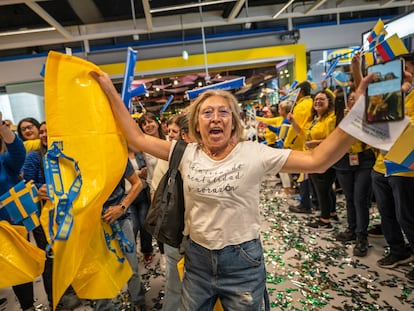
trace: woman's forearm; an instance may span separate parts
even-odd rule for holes
[[[109,77],[106,73],[101,73],[91,72],[91,74],[97,81],[106,95],[110,103],[112,111],[117,122],[124,134],[131,149],[135,151],[143,151],[153,155],[154,156],[168,161],[169,151],[171,143],[167,141],[159,139],[155,137],[144,134],[137,124],[131,117],[122,100]]]
[[[337,128],[312,151],[305,152],[292,150],[281,172],[294,173],[302,172],[313,173],[323,173],[343,156],[351,146],[355,139],[340,128]]]

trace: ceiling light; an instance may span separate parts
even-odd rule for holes
[[[46,28],[28,29],[22,29],[13,31],[1,32],[0,31],[0,36],[8,36],[25,34],[34,33],[51,31],[55,31],[57,29],[54,27],[44,27]]]
[[[188,52],[185,50],[183,50],[182,53],[182,57],[184,60],[188,60],[189,56]]]
[[[151,14],[156,13],[168,11],[172,11],[186,9],[190,8],[199,7],[218,4],[217,3],[217,1],[204,1],[206,2],[197,3],[183,4],[166,7],[162,7],[153,9],[149,9]],[[233,2],[237,1],[235,0],[221,0],[220,3]]]

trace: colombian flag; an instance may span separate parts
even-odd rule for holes
[[[385,36],[386,35],[387,35],[383,21],[380,19],[379,19],[371,32],[368,37],[367,40],[369,43],[369,48],[372,49],[379,43],[384,40]]]
[[[384,62],[394,59],[395,57],[400,55],[409,53],[406,47],[403,42],[396,33],[381,43],[379,43],[376,47],[377,50]]]

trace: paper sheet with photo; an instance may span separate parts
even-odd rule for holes
[[[342,121],[338,127],[357,139],[375,148],[386,151],[389,150],[406,127],[409,122],[409,118],[407,117],[400,121],[383,122],[371,123],[367,123],[364,118],[365,96],[361,96],[350,111]]]

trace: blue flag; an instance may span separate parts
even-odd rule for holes
[[[131,98],[132,100],[131,92],[131,88],[132,82],[134,78],[134,70],[136,62],[136,58],[137,52],[131,48],[129,47],[128,49],[126,63],[125,67],[123,84],[122,89],[121,97],[127,109],[130,110],[131,106]]]
[[[204,87],[191,90],[185,92],[190,100],[195,98],[200,94],[207,90],[212,89],[216,89],[229,90],[237,88],[244,86],[245,81],[245,77],[242,77],[238,78],[222,82],[210,85]]]
[[[172,101],[174,97],[173,95],[170,95],[166,102],[162,107],[160,111],[160,114],[162,114],[167,108]]]
[[[337,58],[332,61],[330,66],[327,71],[324,78],[325,80],[329,78],[332,74],[334,71],[336,67],[339,62],[339,58]]]

